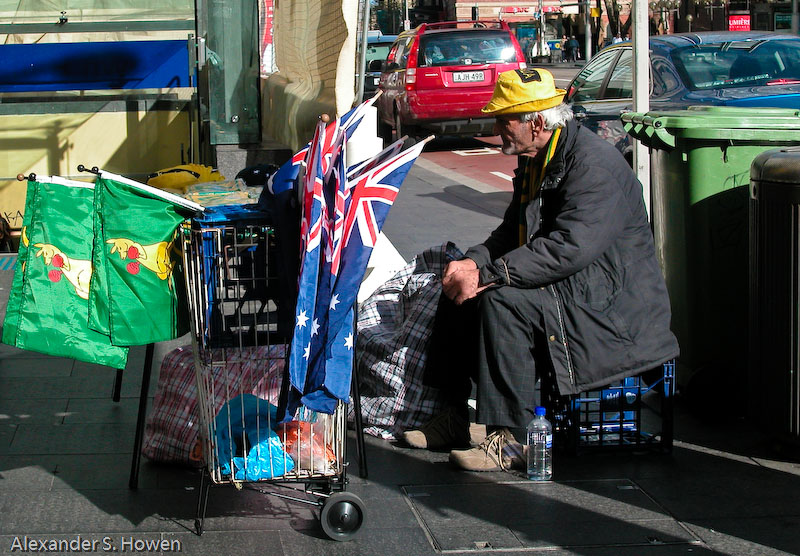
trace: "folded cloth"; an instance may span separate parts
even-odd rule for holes
[[[441,391],[422,384],[429,343],[441,291],[441,279],[446,263],[464,257],[454,244],[449,243],[431,248],[415,257],[391,279],[381,286],[359,306],[356,351],[363,423],[368,434],[391,440],[400,438],[403,431],[421,426],[445,408],[446,398]]]

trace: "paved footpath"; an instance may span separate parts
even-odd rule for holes
[[[179,552],[192,555],[325,556],[430,556],[438,554],[532,554],[597,556],[736,555],[769,556],[800,553],[800,465],[772,452],[764,434],[746,423],[694,418],[678,402],[675,447],[670,455],[650,453],[556,454],[554,483],[531,483],[518,473],[464,473],[449,466],[446,453],[415,450],[373,438],[367,438],[368,476],[360,477],[357,464],[351,464],[349,490],[365,500],[367,514],[360,538],[339,544],[324,537],[316,508],[248,489],[240,491],[226,485],[211,489],[203,536],[192,533],[199,475],[195,470],[143,462],[137,491],[127,488],[144,350],[134,349],[124,376],[121,402],[111,401],[113,370],[0,346],[0,555],[40,551],[38,545],[62,547],[49,553],[98,552],[155,553]],[[413,169],[383,230],[403,259],[449,239],[463,249],[483,239],[497,223],[508,200],[508,191],[480,191],[448,178],[446,171],[422,166]],[[0,270],[0,307],[3,311],[13,271]],[[160,357],[188,339],[157,346],[153,383],[155,389]],[[353,431],[347,445],[353,454]]]

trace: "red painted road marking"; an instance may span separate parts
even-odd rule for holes
[[[468,149],[459,149],[451,151],[434,151],[422,153],[422,158],[437,165],[457,182],[459,175],[482,183],[502,191],[512,191],[511,177],[517,164],[517,158],[513,156],[502,155],[499,145],[501,141],[497,137],[478,139],[487,146]]]

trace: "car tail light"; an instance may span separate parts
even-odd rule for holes
[[[409,68],[406,70],[405,81],[405,89],[408,91],[414,90],[416,87],[416,68]]]

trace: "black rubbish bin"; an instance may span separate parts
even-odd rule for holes
[[[800,444],[800,317],[800,146],[764,151],[754,159],[751,166],[749,213],[750,241],[749,252],[750,321],[748,370],[749,414],[781,446],[791,447],[794,452]]]

